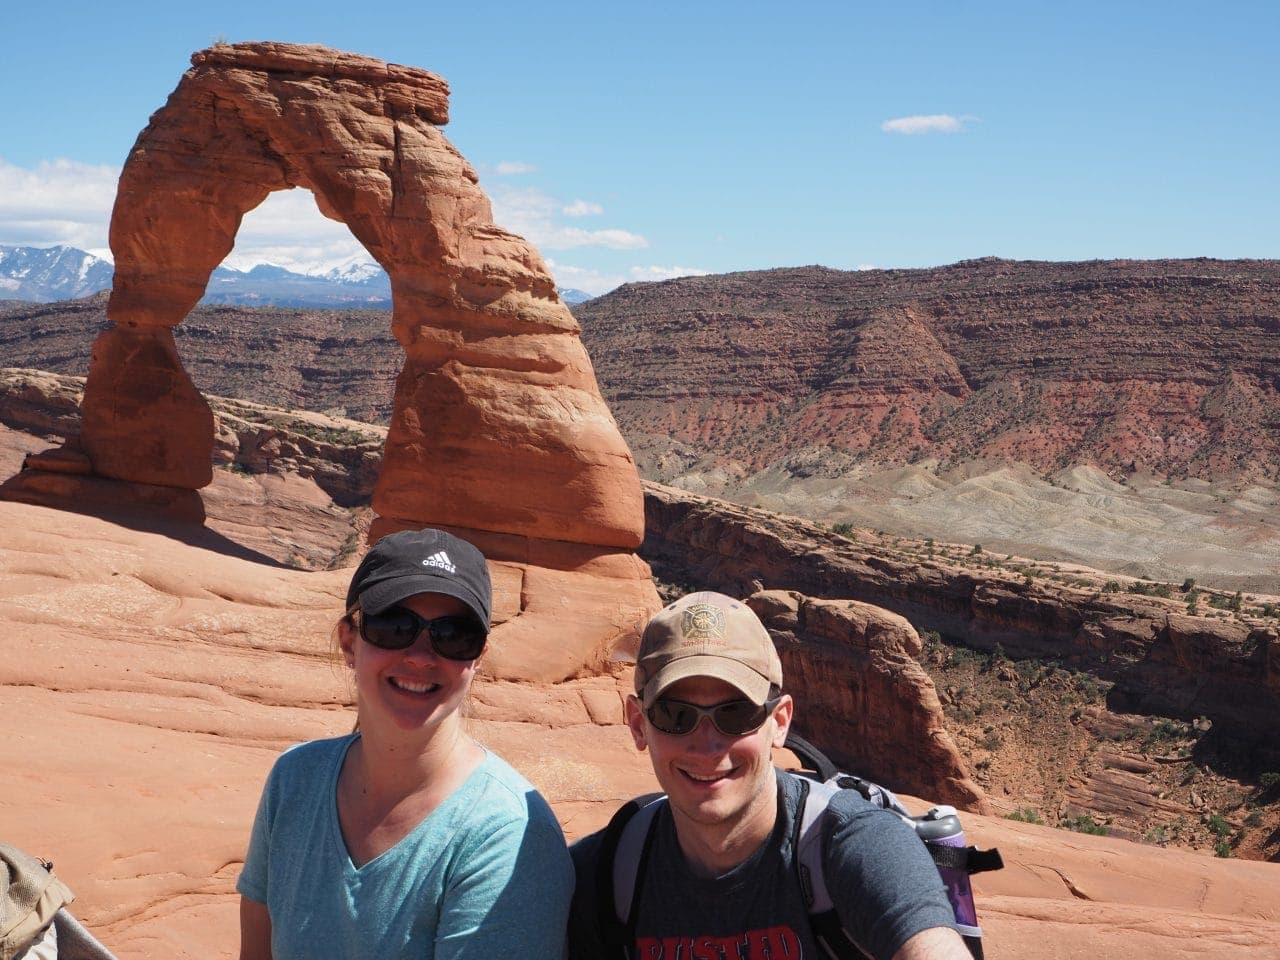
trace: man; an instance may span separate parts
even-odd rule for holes
[[[812,932],[793,857],[792,831],[801,794],[797,779],[771,766],[772,749],[783,745],[793,718],[794,700],[782,691],[782,668],[768,632],[750,608],[722,594],[692,593],[661,610],[647,625],[636,660],[635,695],[627,698],[626,715],[637,749],[649,751],[655,774],[669,800],[658,811],[635,894],[634,923],[624,937],[629,955],[637,960],[805,960],[824,956]],[[824,876],[842,925],[866,954],[880,960],[968,960],[969,953],[953,927],[953,911],[926,848],[896,815],[872,806],[849,789],[833,798],[823,827]],[[570,960],[596,960],[621,954],[610,942],[601,918],[598,862],[603,832],[583,838],[572,848],[578,880],[570,921]]]

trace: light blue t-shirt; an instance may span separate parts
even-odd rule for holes
[[[311,742],[289,749],[277,761],[268,778],[256,816],[249,851],[236,888],[244,897],[267,905],[271,919],[273,960],[313,960],[318,957],[435,960],[519,958],[557,960],[563,956],[566,918],[575,878],[561,829],[547,803],[520,774],[491,752],[459,788],[391,849],[358,868],[352,864],[338,825],[336,797],[338,775],[347,751],[359,734]]]

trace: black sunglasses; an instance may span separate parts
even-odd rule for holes
[[[726,736],[738,737],[758,730],[779,704],[781,697],[768,700],[763,704],[756,704],[748,700],[734,700],[710,706],[703,706],[672,699],[657,699],[647,708],[646,714],[655,728],[670,735],[686,735],[695,730],[703,717],[708,716],[717,729]]]
[[[405,649],[412,645],[424,630],[428,632],[431,647],[436,654],[446,659],[460,661],[469,661],[478,658],[486,645],[487,633],[474,617],[463,615],[444,616],[428,619],[405,607],[393,607],[378,614],[362,614],[359,619],[359,632],[363,639],[372,645],[383,649],[394,650]]]

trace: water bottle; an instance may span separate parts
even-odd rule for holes
[[[923,816],[913,818],[913,824],[918,836],[928,844],[932,851],[939,847],[956,848],[956,857],[943,856],[934,858],[955,914],[956,925],[974,957],[982,960],[981,938],[968,870],[960,853],[966,849],[966,840],[955,808],[946,804],[930,808]]]

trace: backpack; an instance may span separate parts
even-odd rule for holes
[[[114,956],[68,912],[66,905],[74,899],[74,894],[53,874],[51,862],[30,856],[15,846],[0,841],[0,958],[47,956],[53,950],[61,960],[117,960]]]
[[[935,806],[921,817],[913,817],[890,790],[855,775],[840,772],[822,752],[792,731],[785,744],[809,769],[793,772],[801,784],[801,798],[795,819],[792,837],[798,883],[808,911],[811,930],[818,943],[833,960],[860,960],[866,956],[841,926],[822,873],[822,820],[830,801],[840,790],[853,789],[874,805],[894,812],[916,831],[937,865],[956,916],[956,926],[975,960],[983,959],[982,941],[969,881],[970,874],[1003,868],[999,851],[966,847],[955,809],[948,806]],[[606,943],[616,955],[630,956],[634,941],[636,894],[646,870],[652,830],[666,799],[664,794],[650,793],[631,800],[616,811],[602,835],[596,869],[596,888],[599,893],[598,926]]]

